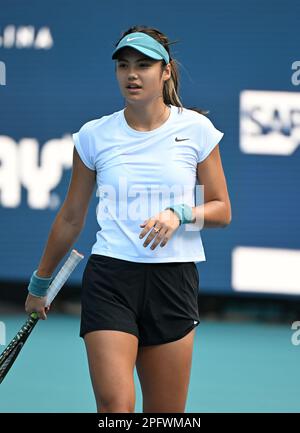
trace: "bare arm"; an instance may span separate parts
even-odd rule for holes
[[[204,217],[204,227],[226,227],[231,221],[231,206],[225,177],[222,165],[219,149],[219,145],[217,145],[206,159],[197,165],[197,177],[200,185],[204,185],[204,204],[192,208],[194,221],[203,221],[203,215]]]
[[[96,175],[95,171],[89,169],[83,164],[74,146],[73,155],[73,166],[71,179],[67,195],[64,202],[57,215],[51,228],[47,242],[40,262],[38,268],[37,275],[43,277],[47,277],[52,275],[55,269],[61,260],[69,250],[79,235],[84,225],[89,203],[95,184],[95,179]]]

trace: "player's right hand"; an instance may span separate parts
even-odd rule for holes
[[[45,314],[49,311],[50,307],[46,307],[46,301],[47,297],[38,297],[28,293],[28,295],[25,302],[25,311],[29,314],[33,313],[31,312],[36,312],[38,315],[39,319],[46,320],[48,316]]]

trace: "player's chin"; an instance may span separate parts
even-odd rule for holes
[[[144,98],[141,97],[141,95],[133,95],[127,94],[123,96],[125,97],[124,98],[129,101],[143,101]]]
[[[136,89],[132,89],[125,88],[123,92],[123,97],[127,99],[140,99],[145,97],[144,93],[142,88]]]
[[[132,104],[130,105],[134,104],[141,107],[145,105],[149,101],[152,99],[148,97],[144,94],[145,95],[124,95],[124,99],[125,99],[127,103]]]

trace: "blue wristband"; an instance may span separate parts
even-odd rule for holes
[[[179,204],[177,205],[172,206],[165,208],[167,209],[171,209],[178,217],[180,221],[180,224],[185,224],[194,222],[193,221],[192,213],[192,209],[189,205],[185,204]]]
[[[52,280],[52,277],[40,277],[36,275],[37,271],[36,269],[32,274],[28,288],[28,292],[34,296],[43,297],[45,296],[50,285]]]

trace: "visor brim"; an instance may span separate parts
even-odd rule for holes
[[[117,59],[119,54],[122,49],[127,47],[132,48],[138,51],[155,60],[164,60],[163,56],[158,53],[157,53],[150,49],[136,45],[132,44],[124,44],[123,46],[119,48],[113,53],[112,58],[113,59]]]

